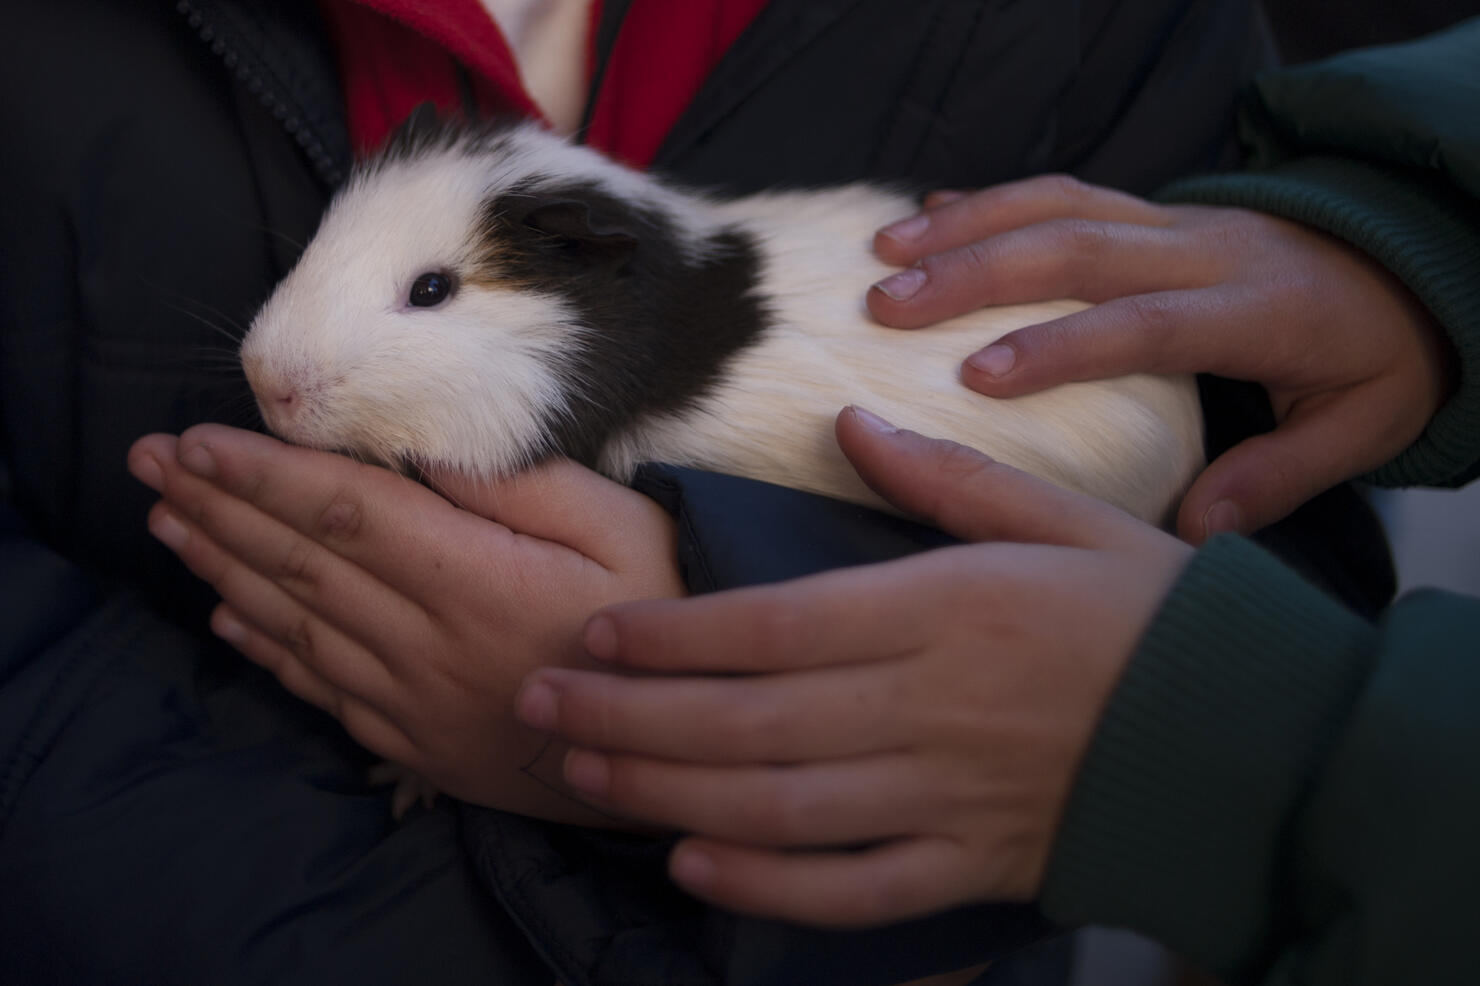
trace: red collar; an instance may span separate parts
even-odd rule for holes
[[[540,117],[539,110],[521,84],[510,47],[478,0],[319,0],[338,55],[351,136],[357,154],[374,149],[415,106],[429,99],[449,115],[463,109],[465,83],[480,113],[501,112]],[[664,138],[722,56],[765,5],[766,0],[633,0],[616,39],[590,117],[587,143],[641,168],[652,162]],[[594,39],[602,5],[594,0],[590,36]],[[588,72],[594,61],[594,44],[588,55]]]

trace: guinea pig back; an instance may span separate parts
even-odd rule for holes
[[[1191,378],[1138,376],[1066,386],[1010,401],[986,399],[959,383],[960,359],[1010,330],[1084,307],[1072,300],[983,310],[922,331],[900,332],[871,323],[862,304],[868,286],[890,272],[869,251],[872,232],[917,208],[903,196],[862,185],[719,200],[667,185],[525,123],[499,126],[409,125],[345,182],[300,260],[262,308],[242,343],[241,357],[266,425],[289,442],[350,453],[399,468],[451,467],[484,477],[508,474],[548,456],[569,456],[623,480],[644,460],[707,467],[878,506],[834,445],[831,420],[845,403],[861,404],[915,430],[954,439],[1054,481],[1108,500],[1148,520],[1161,521],[1202,462],[1200,413]]]

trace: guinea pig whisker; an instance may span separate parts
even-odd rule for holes
[[[227,340],[235,347],[239,345],[246,330],[237,324],[228,316],[202,303],[196,303],[227,324],[223,325],[198,312],[177,304],[166,302],[167,307],[209,328]]]
[[[218,420],[223,423],[248,430],[261,431],[264,427],[254,398],[248,393],[236,393],[219,401],[209,416],[213,420]]]

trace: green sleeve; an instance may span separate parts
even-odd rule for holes
[[[1250,171],[1184,179],[1159,193],[1161,200],[1239,206],[1278,215],[1324,230],[1364,250],[1404,282],[1435,316],[1450,338],[1458,360],[1459,387],[1411,448],[1366,478],[1381,485],[1461,485],[1480,474],[1480,21],[1478,17],[1439,35],[1408,44],[1362,50],[1317,63],[1276,72],[1257,81],[1242,110],[1241,130],[1250,155]]]
[[[1480,982],[1480,954],[1473,932],[1480,918],[1480,672],[1480,601],[1433,591],[1405,597],[1375,626],[1352,615],[1249,541],[1224,535],[1201,548],[1159,611],[1108,705],[1078,775],[1053,849],[1043,894],[1043,908],[1055,921],[1125,926],[1146,934],[1230,982],[1341,984]]]

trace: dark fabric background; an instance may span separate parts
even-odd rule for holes
[[[1480,0],[1411,0],[1401,3],[1384,0],[1267,0],[1263,5],[1277,39],[1283,59],[1290,63],[1308,61],[1351,48],[1404,40],[1440,30],[1470,16],[1480,15]]]

